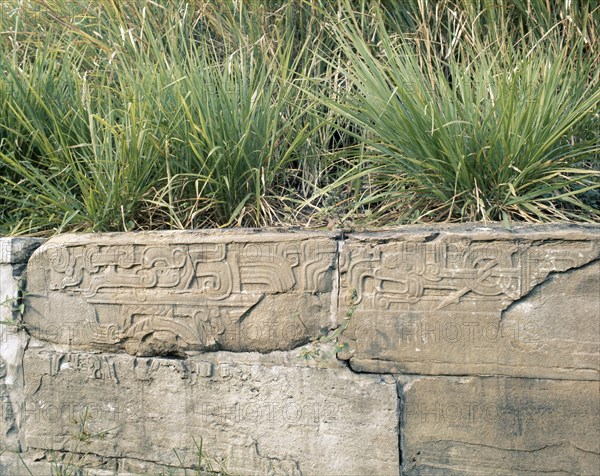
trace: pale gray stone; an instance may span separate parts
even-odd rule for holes
[[[15,264],[26,263],[31,255],[45,240],[40,238],[22,237],[0,237],[0,264]]]
[[[176,451],[187,468],[195,462],[194,438],[201,442],[214,467],[222,466],[231,474],[257,475],[272,474],[305,475],[339,474],[350,475],[398,475],[398,402],[395,382],[390,378],[354,373],[334,360],[323,361],[320,368],[306,365],[297,352],[262,354],[206,353],[183,359],[145,358],[121,354],[68,352],[31,344],[25,356],[26,395],[26,444],[29,449],[76,451],[77,439],[86,410],[89,416],[84,431],[103,436],[89,439],[85,450],[107,458],[127,458],[162,465],[179,466]]]
[[[15,413],[13,409],[13,403],[6,384],[7,368],[4,360],[0,356],[0,453],[9,450],[18,450],[17,426],[15,418]]]
[[[44,240],[33,238],[0,238],[0,451],[19,450],[19,430],[20,426],[19,415],[13,410],[22,403],[23,393],[22,358],[29,337],[20,329],[20,306],[22,297],[22,290],[20,284],[21,273],[29,256]]]
[[[400,386],[402,403],[402,475],[515,475],[550,474],[597,475],[600,467],[600,423],[598,382],[512,378],[482,378],[418,377]]]
[[[479,229],[471,227],[407,228],[405,232],[351,235],[344,245],[341,257],[341,311],[338,316],[339,323],[350,313],[349,326],[342,336],[349,347],[342,355],[356,371],[443,375],[497,375],[592,380],[599,379],[598,360],[600,356],[600,240],[597,227],[525,227],[512,232],[499,229]]]

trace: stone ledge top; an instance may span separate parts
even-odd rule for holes
[[[391,228],[384,228],[376,230],[368,230],[352,232],[346,235],[349,240],[364,241],[381,241],[402,239],[408,236],[421,237],[427,241],[432,241],[442,235],[464,236],[465,235],[476,236],[480,239],[487,240],[512,240],[522,238],[533,239],[596,240],[600,239],[600,225],[592,224],[559,223],[539,224],[521,224],[515,225],[510,229],[505,228],[502,223],[497,222],[491,223],[472,222],[468,223],[442,224],[425,224],[407,225]]]
[[[195,244],[204,242],[211,243],[260,242],[273,242],[300,241],[316,239],[338,240],[341,236],[341,232],[298,229],[233,229],[170,230],[160,231],[119,232],[93,233],[70,233],[54,237],[46,242],[46,246],[77,246],[94,244],[109,241],[111,245],[128,244],[148,245],[153,244]]]
[[[0,240],[0,264],[13,264],[26,263],[29,258],[35,249],[39,247],[46,240],[41,238],[21,237],[2,237]]]
[[[363,242],[368,241],[379,242],[409,239],[409,241],[434,241],[444,236],[475,237],[479,240],[513,240],[523,238],[533,240],[600,240],[600,224],[551,223],[547,224],[519,224],[508,230],[500,223],[485,223],[473,222],[450,224],[419,224],[369,230],[346,231],[338,230],[310,230],[299,228],[243,228],[122,232],[88,233],[69,233],[53,237],[49,239],[26,237],[0,237],[0,264],[11,264],[26,263],[33,252],[43,244],[44,248],[58,246],[74,246],[91,245],[109,241],[111,245],[130,244],[146,245],[165,244],[175,245],[180,244],[252,242],[278,242],[307,241],[317,239]]]
[[[118,232],[90,233],[68,233],[50,238],[45,244],[50,245],[86,245],[108,240],[113,244],[151,244],[160,243],[179,244],[209,242],[214,243],[292,241],[301,241],[321,238],[337,240],[342,239],[362,241],[380,241],[400,239],[410,235],[418,237],[421,235],[430,242],[439,235],[477,235],[479,239],[495,239],[504,240],[525,237],[533,239],[542,239],[546,238],[571,240],[592,239],[600,239],[600,224],[557,223],[539,224],[516,224],[510,229],[505,228],[502,223],[468,222],[470,223],[446,223],[418,224],[376,229],[359,229],[351,231],[338,229],[331,230],[313,230],[301,228],[243,228]],[[2,238],[1,241],[9,240],[16,247],[20,241],[33,243],[36,248],[45,240],[34,238]],[[3,260],[5,255],[3,247]]]

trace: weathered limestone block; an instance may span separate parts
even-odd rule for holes
[[[59,351],[49,346],[35,347],[33,340],[25,356],[26,396],[26,442],[29,450],[83,451],[107,458],[126,458],[156,465],[181,466],[191,468],[196,460],[194,441],[201,442],[213,468],[223,467],[229,474],[260,475],[271,474],[304,475],[340,474],[349,475],[398,475],[398,399],[394,378],[353,373],[339,362],[329,359],[321,368],[311,367],[299,358],[298,351],[265,355],[254,353],[241,354],[218,352],[201,354],[183,359],[148,358],[119,354]],[[92,436],[77,448],[77,435],[83,434]]]
[[[15,419],[15,415],[13,409],[13,400],[10,395],[6,383],[6,378],[7,374],[5,361],[0,356],[0,441],[0,452],[15,448],[17,440],[16,436],[17,427]]]
[[[581,226],[529,226],[510,231],[504,229],[462,226],[406,227],[405,232],[352,234],[342,249],[340,260],[341,282],[339,322],[352,313],[344,337],[349,346],[342,356],[357,371],[439,375],[495,375],[590,380],[599,379],[600,332],[600,228]],[[353,305],[348,301],[354,292]]]
[[[27,343],[28,336],[19,328],[19,301],[20,297],[19,280],[29,256],[44,240],[29,238],[0,238],[0,389],[0,451],[19,449],[19,416],[13,409],[19,406],[23,396],[22,355]]]
[[[25,319],[29,332],[38,339],[90,349],[123,350],[137,356],[183,355],[187,352],[220,350],[265,352],[294,348],[321,334],[321,329],[334,326],[335,318],[332,314],[332,290],[336,283],[337,243],[335,234],[314,232],[278,233],[231,231],[195,231],[78,235],[66,235],[49,241],[35,253],[29,263],[28,302]]]
[[[0,474],[8,476],[41,476],[62,475],[109,476],[148,476],[152,475],[185,476],[192,474],[197,474],[195,470],[190,471],[190,468],[166,466],[143,461],[124,458],[108,458],[89,453],[52,452],[36,450],[18,453],[12,452],[5,452],[0,455]],[[204,472],[203,475],[207,475],[212,473]]]
[[[508,475],[553,474],[597,475],[600,467],[600,399],[598,382],[514,378],[476,377],[458,378],[419,377],[401,386],[402,440],[402,475]]]

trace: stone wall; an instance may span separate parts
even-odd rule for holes
[[[0,474],[48,474],[60,468],[73,472],[82,467],[89,474],[184,474],[198,468],[233,475],[564,474],[597,475],[600,465],[600,227],[557,225],[519,227],[513,230],[474,224],[451,226],[414,226],[369,233],[241,231],[237,230],[67,235],[47,241],[31,255],[27,267],[27,287],[19,294],[19,280],[26,257],[41,243],[34,240],[2,239],[0,295],[11,299],[2,312],[0,359],[1,437]]]

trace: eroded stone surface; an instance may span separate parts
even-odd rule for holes
[[[186,476],[196,473],[194,469],[156,464],[149,462],[124,458],[112,458],[102,457],[90,453],[84,454],[63,453],[51,451],[43,451],[37,450],[18,453],[8,451],[0,454],[0,474],[10,476],[49,476],[57,474],[95,476],[147,476],[151,475]],[[203,472],[207,475],[212,473]]]
[[[598,382],[510,378],[452,378],[420,377],[401,386],[402,406],[402,475],[507,475],[554,474],[597,475],[600,467],[600,399]]]
[[[321,368],[309,368],[298,358],[298,352],[273,354],[268,356],[257,354],[208,353],[182,360],[138,357],[122,354],[67,352],[31,344],[25,356],[26,393],[26,443],[29,450],[74,450],[87,411],[86,432],[104,436],[90,438],[86,445],[87,451],[100,456],[116,458],[125,457],[157,464],[180,466],[174,449],[188,468],[196,461],[193,439],[202,439],[204,450],[212,457],[214,466],[223,465],[231,474],[258,475],[271,474],[304,475],[340,474],[353,475],[398,475],[398,410],[396,386],[393,379],[370,375],[358,375],[334,361]]]
[[[15,264],[26,263],[30,256],[44,241],[45,239],[25,237],[4,237],[0,239],[0,264]]]
[[[91,349],[122,350],[137,356],[182,355],[186,352],[221,350],[266,352],[294,348],[321,334],[321,329],[332,326],[331,305],[337,255],[336,235],[328,233],[252,233],[224,232],[178,232],[86,235],[67,235],[50,240],[30,259],[28,285],[29,297],[25,320],[31,334],[46,341]]]
[[[34,450],[19,453],[7,451],[0,454],[0,474],[8,476],[43,476],[60,475],[111,476],[148,476],[152,475],[171,476],[186,476],[198,474],[195,469],[180,466],[171,466],[127,458],[111,458],[99,456],[91,453],[77,454],[66,452]],[[211,459],[210,455],[203,452],[204,471],[199,474],[205,475],[216,474],[208,472],[211,468],[215,471],[220,467]]]
[[[22,448],[35,474],[47,472],[58,459],[73,460],[74,450],[85,456],[90,475],[177,474],[192,469],[197,457],[194,442],[202,438],[205,461],[232,474],[399,474],[402,460],[402,474],[595,474],[599,462],[600,260],[600,227],[567,226],[523,227],[511,232],[497,227],[463,226],[407,227],[394,232],[355,233],[342,237],[332,233],[218,231],[83,235],[68,235],[51,240],[30,259],[25,325],[32,338],[25,354],[25,391],[20,359],[29,337],[14,326],[0,326],[0,334],[11,341],[0,345],[0,450]],[[324,359],[319,369],[302,362],[299,347],[351,316],[341,339],[348,344],[342,362]],[[0,264],[0,292],[16,296],[19,265]],[[20,466],[10,450],[0,457],[0,475]],[[8,309],[3,314],[14,320],[15,314]],[[77,447],[78,435],[86,445]]]
[[[351,235],[344,245],[341,257],[341,302],[345,308],[338,316],[340,323],[350,307],[354,310],[344,337],[350,348],[342,355],[355,370],[374,372],[396,372],[436,375],[501,375],[593,380],[599,376],[600,320],[600,238],[596,227],[528,227],[512,232],[495,229],[452,227],[445,230],[420,228],[404,232]],[[352,307],[348,300],[353,292],[356,296]]]
[[[6,384],[7,369],[4,361],[0,356],[0,441],[0,452],[10,449],[19,449],[16,444],[17,438],[16,439],[17,428],[12,400]]]
[[[156,475],[165,474],[176,476],[184,476],[184,470],[170,472],[164,467],[155,467],[153,471],[140,471],[136,474],[125,471],[120,471],[118,466],[119,460],[108,458],[102,458],[92,454],[79,454],[37,451],[19,452],[6,451],[0,455],[0,474],[10,476],[32,476],[75,475],[84,474],[88,476],[132,476],[156,474]]]
[[[13,409],[22,403],[23,397],[22,357],[29,337],[19,328],[20,294],[19,279],[29,256],[44,240],[32,238],[0,238],[0,410],[0,452],[19,449],[19,429],[20,425],[19,416]]]

